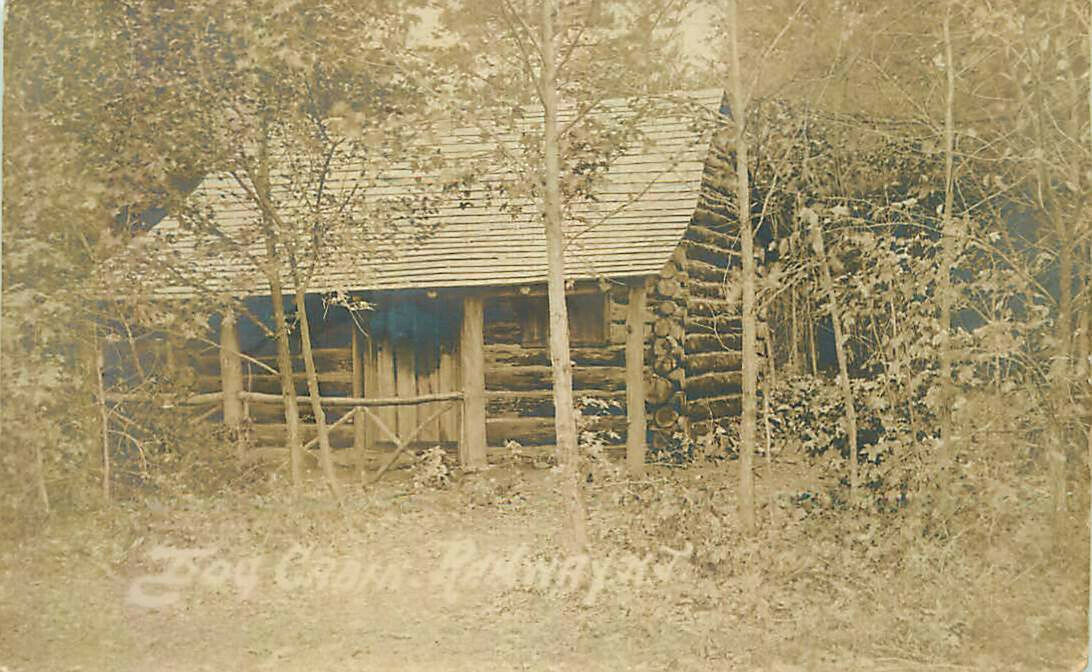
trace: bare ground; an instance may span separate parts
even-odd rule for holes
[[[735,567],[733,572],[711,575],[683,559],[670,564],[670,551],[625,548],[612,535],[633,511],[616,507],[610,487],[589,486],[590,511],[597,541],[583,582],[508,583],[491,560],[504,559],[565,559],[557,532],[561,527],[553,471],[509,466],[462,478],[445,490],[414,491],[405,471],[372,489],[354,488],[344,510],[335,508],[317,485],[300,499],[252,494],[208,498],[184,497],[77,515],[55,516],[0,550],[0,670],[770,670],[1074,670],[1083,668],[1085,577],[1078,556],[1017,569],[1006,555],[982,564],[997,575],[914,586],[902,575],[856,580],[838,574],[827,561],[794,565],[792,569]],[[153,557],[156,546],[216,551],[195,563],[202,575],[181,574],[169,585],[139,578],[161,575],[169,563]],[[758,478],[760,502],[807,485],[803,470],[788,463]],[[767,544],[777,544],[779,524],[791,531],[772,503],[763,509]],[[783,556],[822,557],[805,539],[789,538]],[[960,597],[928,592],[966,582],[968,609],[959,612]],[[643,583],[626,573],[650,556]],[[139,602],[175,595],[174,603],[153,609]],[[590,568],[599,566],[603,590],[592,592]],[[1073,537],[1082,535],[1083,518],[1072,515]],[[1054,551],[1077,556],[1080,540]],[[709,471],[687,470],[685,478],[711,478]]]

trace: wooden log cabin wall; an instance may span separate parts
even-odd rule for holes
[[[496,447],[512,441],[531,446],[554,443],[554,411],[545,297],[540,288],[516,287],[482,291],[486,428],[488,445]],[[365,397],[408,397],[461,390],[463,382],[457,344],[462,292],[404,292],[384,297],[370,297],[377,309],[365,317],[358,340],[364,379],[359,389]],[[615,434],[614,444],[626,440],[625,284],[607,292],[597,283],[588,283],[573,290],[569,297],[575,396],[608,402],[607,409],[595,409],[596,417],[589,417],[586,428]],[[353,322],[342,308],[312,314],[312,329],[321,342],[315,343],[314,352],[322,396],[358,396],[354,384]],[[241,388],[246,391],[281,394],[280,378],[262,366],[276,369],[276,356],[267,338],[242,343]],[[249,402],[245,412],[251,444],[270,447],[282,445],[285,429],[282,405],[274,402]],[[224,381],[220,350],[204,345],[190,361],[195,375],[194,392],[219,392]],[[453,451],[460,438],[460,413],[450,412],[430,423],[416,438],[415,447],[440,445]],[[432,404],[374,409],[387,426],[404,436],[431,412]],[[297,334],[292,343],[294,377],[297,395],[307,394]],[[334,448],[351,448],[356,429],[348,422],[333,429],[331,438]],[[369,449],[387,450],[392,447],[371,422],[366,422]],[[308,404],[300,404],[304,442],[315,436],[314,417]],[[327,423],[336,422],[348,409],[327,408]]]
[[[709,211],[699,210],[684,237],[682,247],[685,251],[689,301],[685,325],[685,369],[687,377],[688,412],[693,436],[704,436],[725,420],[738,416],[742,406],[741,368],[741,325],[738,318],[739,308],[730,297],[730,269],[738,264],[738,232],[734,221],[724,219]]]
[[[592,397],[612,404],[588,422],[588,429],[610,430],[627,443],[627,462],[637,462],[646,442],[658,450],[669,448],[677,434],[699,436],[740,411],[740,337],[726,272],[737,262],[738,234],[730,213],[712,214],[705,192],[723,181],[723,150],[712,150],[713,129],[724,126],[723,94],[713,90],[688,94],[695,106],[638,120],[643,136],[610,166],[587,201],[571,203],[574,242],[565,249],[572,284],[569,299],[575,398]],[[429,232],[384,256],[366,247],[321,259],[310,285],[315,292],[354,291],[377,304],[361,333],[343,308],[323,309],[317,296],[309,297],[314,350],[322,396],[401,398],[458,392],[463,409],[429,420],[414,442],[420,446],[466,444],[469,431],[477,445],[501,446],[508,440],[531,446],[554,443],[552,377],[547,341],[545,241],[535,202],[516,195],[501,207],[485,190],[471,189],[450,203],[439,195],[438,206],[426,216]],[[214,323],[210,339],[239,337],[243,366],[212,348],[195,357],[195,391],[280,392],[273,344],[254,337],[241,312],[235,325]],[[223,235],[248,240],[257,214],[231,176],[208,176],[193,196],[209,204]],[[285,418],[280,402],[258,398],[221,418],[257,446],[282,446]],[[224,253],[210,279],[219,290],[260,302],[268,290],[252,259]],[[334,447],[361,446],[381,451],[387,441],[372,421],[340,424],[331,433]],[[401,405],[372,409],[383,423],[403,437],[431,415],[436,405]],[[167,216],[149,235],[184,258],[198,248],[201,231],[189,231]],[[378,180],[376,198],[409,194],[407,185],[444,183],[441,173],[410,179],[398,173]],[[457,134],[437,139],[437,153],[481,152],[481,138]],[[641,111],[622,100],[603,102],[603,118],[622,120]],[[162,295],[187,297],[197,290],[164,277]],[[305,442],[316,434],[309,404],[300,404]],[[293,364],[297,394],[307,392],[297,344]],[[359,412],[343,405],[326,410],[329,423]],[[500,165],[487,179],[501,183],[511,178]]]
[[[632,297],[643,294],[641,352],[647,433],[641,440],[654,453],[670,450],[680,435],[695,438],[738,415],[741,404],[739,322],[729,297],[728,272],[737,259],[731,223],[699,212],[660,273],[644,277],[582,282],[572,287],[568,297],[576,399],[593,398],[609,404],[587,419],[586,429],[605,431],[613,444],[627,441],[627,325]],[[365,294],[377,309],[353,319],[343,307],[324,308],[317,297],[309,297],[309,313],[315,338],[313,348],[322,396],[385,398],[429,395],[464,390],[459,343],[464,298],[470,293],[481,297],[486,441],[494,449],[511,440],[528,447],[554,444],[554,411],[545,295],[543,286],[514,286],[476,290],[436,289]],[[176,376],[190,376],[193,392],[239,391],[281,394],[274,344],[242,316],[233,323],[221,319],[208,336],[221,339],[224,349],[204,344],[170,347],[160,358],[170,359]],[[252,447],[282,447],[286,430],[281,402],[251,401],[243,405],[242,417],[211,415],[242,434]],[[331,432],[332,446],[343,450],[365,442],[365,454],[376,456],[393,448],[372,421],[339,423]],[[439,445],[454,453],[461,437],[461,415],[456,409],[428,422],[412,444],[417,448]],[[404,437],[437,408],[428,404],[374,408],[381,421]],[[294,331],[291,349],[297,395],[307,394],[298,334]],[[317,436],[310,404],[299,404],[304,442]],[[331,425],[353,409],[326,408],[326,422]],[[240,333],[241,366],[226,354]],[[250,314],[269,314],[259,301]]]

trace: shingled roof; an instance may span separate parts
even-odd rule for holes
[[[567,204],[566,276],[570,279],[614,278],[658,273],[678,245],[696,209],[709,154],[712,131],[721,114],[722,91],[708,90],[674,95],[689,102],[690,106],[634,120],[641,138],[614,160],[589,197]],[[366,247],[337,243],[326,247],[307,286],[307,291],[416,289],[544,283],[547,273],[544,232],[538,203],[526,196],[497,197],[497,192],[480,186],[514,179],[496,168],[479,176],[477,186],[415,218],[411,227],[427,227],[432,233],[423,237],[406,235]],[[253,254],[201,253],[207,242],[169,215],[149,233],[163,262],[159,267],[186,268],[187,274],[160,274],[154,291],[161,296],[190,296],[198,281],[203,288],[241,296],[269,294],[268,284],[251,259],[264,257],[264,245],[255,234],[259,214],[230,175],[210,175],[198,188],[193,197],[206,205],[221,233],[243,242]],[[453,131],[438,140],[436,150],[448,159],[486,155],[498,141],[516,146],[518,134],[487,140],[477,131]],[[412,195],[421,184],[436,183],[441,177],[402,169],[372,180],[366,189],[377,196]],[[623,99],[604,101],[595,114],[632,117],[634,103]],[[542,124],[541,109],[529,108],[519,123],[532,132]],[[572,118],[574,110],[562,108],[561,123]],[[339,170],[334,172],[342,177],[352,171]]]

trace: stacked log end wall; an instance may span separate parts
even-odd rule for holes
[[[741,408],[741,325],[738,315],[738,307],[731,298],[729,273],[734,266],[738,266],[738,239],[732,222],[712,215],[699,213],[688,228],[683,244],[686,254],[686,268],[689,278],[689,308],[685,325],[684,341],[687,383],[688,412],[692,436],[697,437],[711,432],[716,425],[726,426],[729,419],[739,415]]]
[[[681,246],[675,252],[659,274],[651,279],[648,289],[648,306],[651,323],[650,352],[651,371],[647,393],[648,416],[653,449],[657,451],[671,450],[674,434],[689,435],[685,332],[689,308],[689,277],[685,252]]]

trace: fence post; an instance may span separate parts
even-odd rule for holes
[[[646,292],[644,281],[629,286],[627,318],[627,332],[625,352],[626,372],[625,384],[627,409],[627,443],[626,454],[627,469],[632,475],[643,473],[645,463],[647,426],[645,402],[646,398],[644,378]]]
[[[239,395],[243,390],[243,377],[236,317],[233,310],[229,308],[225,312],[222,319],[220,333],[220,369],[223,398],[223,421],[228,432],[229,440],[235,442],[237,454],[240,460],[244,458],[244,446],[241,430],[243,414],[242,402]]]

